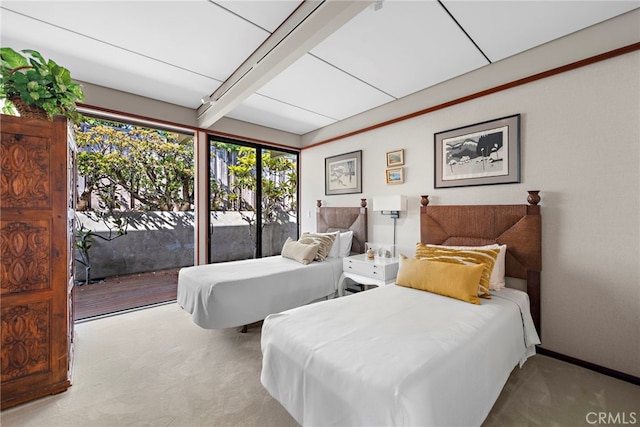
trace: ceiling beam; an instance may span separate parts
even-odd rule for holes
[[[373,0],[336,1],[326,0],[324,1],[305,1],[290,16],[210,97],[211,101],[204,104],[198,109],[198,126],[207,129],[265,84],[354,17],[371,4]]]

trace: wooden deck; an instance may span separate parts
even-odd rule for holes
[[[74,320],[82,320],[94,317],[170,301],[175,301],[177,294],[177,281],[179,269],[172,269],[153,272],[119,276],[108,278],[101,282],[75,287],[74,312]]]

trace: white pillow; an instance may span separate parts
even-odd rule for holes
[[[340,243],[340,239],[341,237],[339,232],[335,234],[335,238],[332,246],[330,251],[328,255],[328,257],[335,258],[339,257]]]
[[[505,258],[507,246],[505,245],[494,244],[481,246],[452,246],[427,244],[427,246],[450,248],[458,250],[471,249],[490,249],[499,248],[500,250],[493,268],[490,279],[490,290],[499,290],[505,287]]]
[[[339,252],[338,257],[346,257],[350,255],[352,243],[353,235],[353,231],[348,231],[346,232],[340,233],[339,243]],[[335,247],[335,242],[334,245]]]
[[[490,288],[497,290],[504,288],[506,286],[505,279],[505,258],[507,249],[507,245],[496,245],[499,247],[500,251],[496,260],[492,274],[490,284]]]
[[[341,231],[332,231],[334,232],[318,233],[313,233],[319,235],[331,235],[335,236],[333,244],[327,256],[329,258],[337,258],[346,257],[350,255],[352,243],[353,235],[353,231],[339,232]]]

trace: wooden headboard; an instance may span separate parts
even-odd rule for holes
[[[317,200],[317,227],[317,232],[353,231],[353,236],[351,252],[360,253],[365,253],[365,244],[368,238],[367,214],[366,199],[361,199],[361,207],[322,207],[322,200]]]
[[[526,279],[531,306],[531,314],[539,334],[541,333],[540,305],[541,285],[540,281],[541,261],[541,220],[538,191],[530,191],[527,200],[530,204],[514,205],[468,205],[430,206],[428,196],[422,196],[420,222],[420,239],[423,244],[435,244],[471,246],[497,243],[508,245],[505,260],[505,272],[508,277]]]

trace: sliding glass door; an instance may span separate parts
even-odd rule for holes
[[[209,237],[209,262],[218,262],[278,255],[287,237],[298,239],[298,154],[294,151],[279,149],[222,138],[211,137],[209,147]]]

